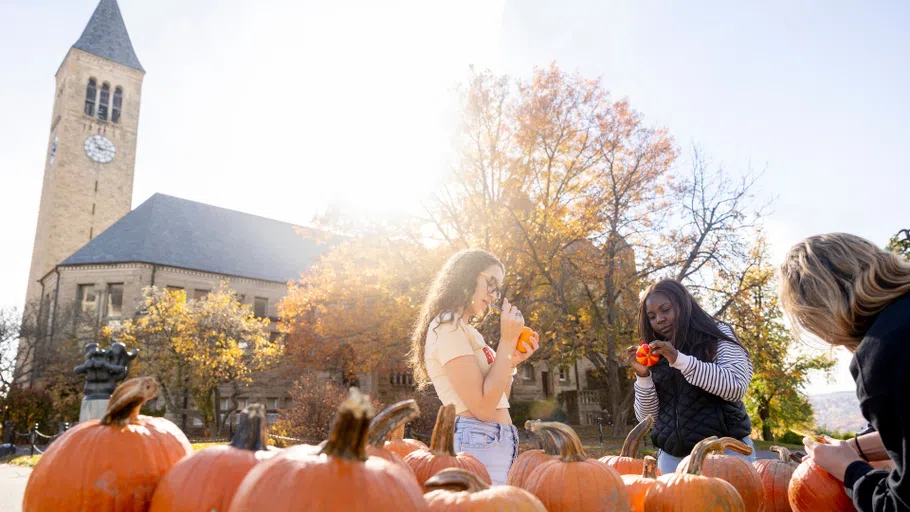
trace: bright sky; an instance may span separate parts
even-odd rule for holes
[[[454,83],[465,76],[468,64],[521,76],[554,60],[565,69],[602,77],[616,97],[625,97],[653,123],[667,127],[684,148],[694,141],[729,170],[765,169],[758,194],[778,199],[766,225],[777,258],[802,237],[821,232],[849,231],[880,244],[909,221],[910,174],[907,170],[910,68],[909,4],[898,0],[859,3],[839,0],[744,2],[481,0],[427,1],[155,0],[119,0],[132,40],[147,74],[144,85],[133,206],[160,192],[301,224],[332,201],[367,211],[404,208],[432,184],[446,158]],[[97,0],[0,0],[0,94],[4,105],[0,131],[0,211],[5,249],[0,255],[0,306],[22,305],[28,275],[54,90],[53,74],[94,10]],[[853,388],[844,361],[831,384],[815,378],[810,392]]]

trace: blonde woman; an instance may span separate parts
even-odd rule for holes
[[[431,383],[443,405],[456,404],[455,451],[469,453],[483,462],[495,485],[505,484],[507,473],[517,455],[518,433],[511,421],[508,398],[516,368],[530,357],[537,348],[537,338],[531,339],[532,345],[525,354],[517,350],[517,342],[524,323],[521,312],[504,299],[500,319],[501,333],[497,352],[487,345],[482,336],[471,324],[471,319],[483,317],[499,298],[504,276],[504,267],[495,256],[488,252],[474,249],[462,251],[451,257],[437,274],[431,286],[412,335],[409,364],[419,386],[423,387]]]
[[[821,444],[812,439],[804,439],[807,451],[819,466],[842,481],[859,511],[910,511],[910,480],[906,472],[907,458],[910,454],[910,293],[910,263],[862,238],[848,234],[836,233],[810,237],[793,247],[781,266],[781,304],[796,329],[804,330],[835,346],[843,346],[854,354],[850,365],[863,415],[878,431],[846,441],[827,439],[828,444]],[[897,467],[892,471],[876,470],[867,462],[890,457]]]

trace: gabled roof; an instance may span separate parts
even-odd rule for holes
[[[139,262],[170,266],[233,276],[280,282],[295,281],[330,244],[297,233],[296,225],[157,193],[151,197],[62,262],[61,266]]]
[[[144,71],[134,50],[118,4],[116,0],[101,0],[79,39],[73,47],[137,70]]]

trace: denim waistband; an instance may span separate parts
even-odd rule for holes
[[[455,421],[455,428],[456,432],[465,429],[479,430],[493,436],[498,440],[506,439],[519,440],[519,434],[517,429],[514,425],[510,425],[493,422],[486,422],[473,417],[456,416]]]

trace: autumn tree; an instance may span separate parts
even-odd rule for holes
[[[720,275],[720,285],[732,290],[745,290],[727,305],[723,319],[732,325],[738,337],[748,349],[753,367],[753,378],[745,398],[746,405],[755,427],[760,430],[763,440],[770,441],[788,430],[812,426],[814,419],[812,407],[804,391],[811,371],[829,371],[836,362],[829,354],[806,353],[784,324],[777,294],[776,268],[768,262],[767,248],[763,237],[758,235],[756,245],[749,251],[752,263],[744,275]]]
[[[891,251],[901,255],[910,260],[910,230],[906,229],[902,229],[888,240],[889,242],[886,248]]]

